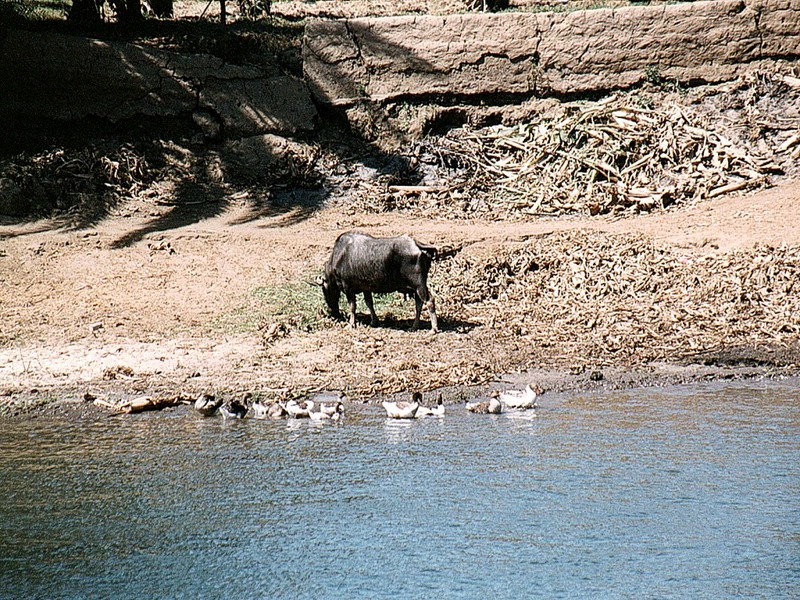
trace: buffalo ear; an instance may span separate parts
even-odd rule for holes
[[[420,250],[428,256],[431,260],[435,259],[438,253],[437,248],[433,246],[417,242],[417,245]]]
[[[319,287],[323,287],[324,285],[324,278],[321,274],[313,281],[307,281],[308,284],[314,286]]]

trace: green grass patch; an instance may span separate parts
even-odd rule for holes
[[[230,312],[220,315],[211,322],[212,329],[236,333],[252,333],[264,328],[275,322],[282,323],[304,330],[310,330],[318,328],[324,316],[323,308],[324,304],[321,291],[318,287],[312,286],[303,281],[271,286],[264,286],[253,289],[244,303]]]
[[[305,330],[317,329],[325,316],[324,307],[324,302],[320,288],[301,281],[274,286],[257,288],[252,292],[262,309],[262,318],[271,321],[288,322],[298,328]]]
[[[308,284],[305,280],[313,280],[316,274],[312,274],[301,280],[273,286],[261,286],[252,290],[244,303],[233,310],[218,316],[210,324],[211,329],[231,333],[254,333],[260,331],[271,334],[269,328],[280,327],[284,333],[290,330],[315,331],[334,324],[330,317],[320,288]],[[401,294],[393,293],[374,296],[374,305],[380,319],[396,320],[413,319],[414,311],[414,300],[404,298]],[[358,296],[357,310],[362,319],[368,312],[362,294]],[[343,294],[340,299],[340,308],[343,315],[348,316],[349,310]]]

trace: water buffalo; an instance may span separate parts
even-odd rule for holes
[[[407,235],[388,238],[376,238],[366,234],[354,232],[347,232],[338,236],[320,282],[326,302],[334,318],[340,318],[339,299],[341,293],[345,293],[350,309],[350,325],[355,328],[356,318],[356,295],[362,292],[371,316],[371,325],[377,325],[378,319],[373,306],[373,293],[399,292],[415,296],[416,314],[412,330],[419,328],[421,311],[424,304],[429,311],[432,331],[437,332],[438,326],[434,302],[427,285],[427,278],[431,263],[437,252],[435,247],[419,243]]]

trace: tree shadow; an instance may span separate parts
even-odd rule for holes
[[[23,49],[14,65],[0,64],[0,80],[12,82],[10,93],[0,101],[0,122],[4,113],[13,135],[0,140],[0,180],[6,176],[17,152],[25,152],[37,162],[44,153],[58,155],[50,169],[41,171],[38,185],[34,171],[14,182],[30,210],[11,219],[19,225],[51,215],[53,228],[81,229],[94,226],[113,213],[132,191],[170,177],[167,211],[119,237],[112,246],[119,249],[141,241],[144,237],[218,217],[234,206],[240,209],[230,224],[237,225],[265,220],[264,228],[286,227],[310,218],[334,196],[347,198],[350,180],[388,178],[395,184],[414,185],[424,177],[403,153],[386,149],[380,128],[369,130],[353,125],[343,111],[320,103],[313,130],[298,128],[296,106],[276,104],[275,115],[259,110],[248,93],[269,94],[268,86],[253,91],[248,75],[257,72],[280,83],[300,81],[288,75],[303,70],[298,55],[274,59],[275,52],[260,34],[284,39],[298,34],[299,24],[274,20],[267,23],[235,23],[225,28],[203,21],[145,21],[134,26],[106,26],[80,33],[99,35],[106,41],[97,45],[91,38],[64,35],[64,27],[33,27],[33,33],[19,31],[0,37],[0,47],[12,42]],[[218,86],[214,94],[193,79],[197,65],[222,58],[233,80],[245,82]],[[424,69],[426,65],[411,48],[391,47],[374,36],[369,42]],[[197,58],[141,43],[145,38],[181,40],[184,52],[202,52]],[[348,87],[360,87],[363,76],[343,67],[332,75]],[[96,57],[89,74],[81,62],[59,59],[50,46],[58,47],[66,57]],[[139,161],[149,170],[119,177],[119,165]],[[103,69],[122,69],[131,87],[120,87]],[[335,156],[339,166],[331,168],[309,149]],[[211,47],[200,47],[200,39],[214,39],[213,32],[224,33]],[[47,106],[26,101],[38,97],[54,98]],[[95,94],[100,81],[110,87],[105,95]],[[273,57],[258,64],[254,57],[271,52]],[[242,207],[242,194],[252,198]],[[77,153],[91,158],[74,160]]]
[[[226,207],[224,196],[219,187],[205,185],[190,181],[181,181],[176,190],[173,207],[164,215],[154,219],[148,224],[125,234],[110,244],[112,248],[121,248],[130,246],[140,241],[145,237],[152,234],[176,229],[218,216]]]

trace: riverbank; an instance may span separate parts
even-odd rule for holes
[[[452,400],[496,386],[500,374],[535,372],[516,381],[533,378],[552,390],[667,384],[716,378],[797,374],[800,356],[797,298],[799,230],[792,226],[800,209],[800,182],[793,182],[749,196],[720,198],[681,209],[622,219],[582,217],[509,222],[424,219],[401,213],[355,214],[335,205],[301,216],[290,211],[247,218],[253,208],[244,200],[216,215],[154,230],[156,205],[130,203],[93,227],[74,230],[50,221],[0,226],[0,284],[4,301],[0,307],[0,404],[4,414],[36,410],[60,400],[81,399],[86,392],[118,398],[143,394],[196,393],[206,390],[233,395],[249,391],[265,397],[295,396],[322,389],[343,389],[357,401],[394,394],[445,389]],[[384,325],[352,330],[325,317],[320,291],[305,283],[319,271],[338,233],[357,228],[378,235],[408,233],[443,250],[430,278],[441,316],[442,334],[406,331],[413,318],[413,303],[390,297],[378,309]],[[591,381],[592,372],[603,372],[603,381]]]

